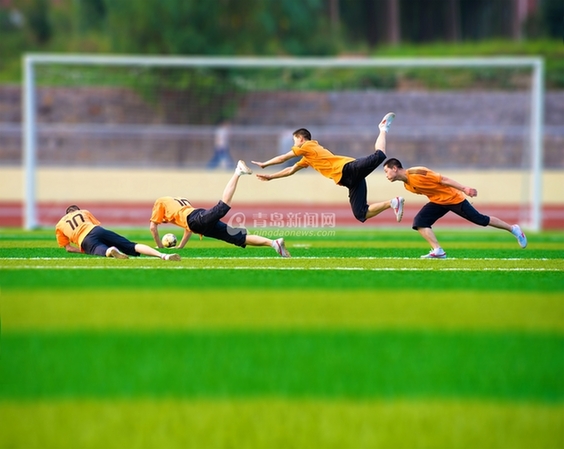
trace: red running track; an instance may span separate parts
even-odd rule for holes
[[[224,221],[234,225],[241,225],[251,228],[271,227],[280,228],[323,228],[360,226],[387,227],[397,226],[410,227],[413,218],[421,206],[406,204],[402,222],[398,224],[392,211],[385,211],[378,216],[367,221],[364,225],[355,219],[347,203],[327,205],[279,204],[239,204],[235,203],[232,210],[226,217]],[[79,206],[92,212],[105,226],[140,227],[148,226],[153,203],[129,203],[83,202]],[[20,202],[0,202],[0,227],[23,227],[23,208]],[[42,227],[54,226],[63,215],[68,204],[56,203],[40,203],[38,209],[38,220]],[[518,207],[488,204],[477,208],[481,213],[495,216],[511,224],[523,222]],[[564,205],[543,207],[543,230],[564,230]],[[450,212],[436,223],[438,227],[472,227],[473,225]],[[196,205],[207,208],[213,204]]]

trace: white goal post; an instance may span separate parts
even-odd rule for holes
[[[530,222],[523,225],[535,232],[542,229],[543,120],[544,100],[544,60],[539,57],[450,57],[420,58],[356,58],[308,57],[283,58],[273,57],[203,57],[88,55],[58,54],[28,54],[23,57],[23,82],[22,129],[23,151],[24,191],[23,217],[25,229],[31,230],[38,227],[36,188],[37,152],[37,91],[35,69],[41,65],[51,64],[113,66],[163,67],[176,68],[190,67],[215,68],[362,68],[468,68],[485,67],[508,68],[522,68],[531,70],[532,75],[530,89],[530,118],[528,144],[530,155]]]

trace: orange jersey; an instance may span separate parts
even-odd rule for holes
[[[76,210],[67,214],[59,220],[56,226],[56,238],[60,247],[64,247],[70,243],[77,245],[80,249],[83,240],[93,228],[101,224],[88,210]]]
[[[187,217],[194,209],[186,198],[161,197],[156,200],[154,204],[150,221],[158,224],[167,223],[171,223],[183,228],[190,230],[187,223]]]
[[[341,180],[343,165],[354,160],[354,158],[335,155],[330,151],[321,146],[316,140],[308,140],[299,147],[293,146],[292,150],[296,156],[302,156],[301,160],[296,163],[302,168],[311,167],[321,174],[337,183]]]
[[[404,188],[413,193],[427,196],[431,202],[444,205],[457,204],[465,200],[465,196],[462,192],[452,187],[441,184],[442,176],[438,173],[434,172],[426,167],[413,167],[406,170],[407,181],[404,182]]]

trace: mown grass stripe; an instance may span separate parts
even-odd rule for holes
[[[33,270],[32,276],[29,269],[21,270],[13,270],[3,269],[0,273],[0,286],[2,290],[20,289],[24,286],[28,289],[43,289],[47,286],[53,289],[109,288],[138,289],[146,289],[179,288],[191,290],[215,289],[219,286],[231,289],[244,288],[266,290],[283,290],[289,287],[305,291],[320,289],[346,288],[352,291],[360,289],[380,289],[386,286],[393,285],[400,289],[408,288],[428,292],[456,290],[489,291],[493,292],[504,291],[564,292],[564,273],[557,271],[523,272],[491,271],[479,272],[479,276],[473,271],[366,271],[362,270],[340,271],[329,277],[327,271],[317,270],[303,270],[304,275],[292,276],[281,270],[262,270],[258,269],[240,270],[232,268],[223,270],[196,269],[183,271],[151,269],[103,270],[55,270],[51,269]],[[433,263],[442,261],[428,261]]]
[[[564,334],[564,302],[560,292],[545,292],[541,295],[531,292],[498,292],[494,295],[478,294],[473,291],[457,291],[439,295],[426,293],[422,296],[419,290],[401,290],[388,287],[379,289],[355,290],[353,295],[346,289],[327,289],[319,291],[306,291],[306,298],[299,289],[289,288],[281,290],[260,290],[245,288],[235,290],[221,289],[199,291],[195,294],[188,290],[173,288],[163,289],[157,296],[153,289],[86,289],[4,290],[0,297],[3,333],[32,331],[123,330],[148,330],[259,329],[355,329],[380,330],[384,329],[485,330]]]
[[[5,335],[2,340],[2,357],[0,361],[0,399],[21,399],[68,397],[192,397],[249,397],[264,396],[306,398],[485,398],[522,401],[559,402],[564,401],[564,338],[559,336],[501,333],[323,331],[315,332],[240,332],[144,333],[29,333]]]
[[[260,448],[277,449],[300,448],[334,448],[343,449],[374,448],[406,449],[441,448],[472,449],[480,448],[551,449],[564,447],[563,406],[551,404],[456,400],[407,401],[349,400],[328,401],[269,398],[210,400],[184,400],[173,398],[159,399],[144,398],[129,400],[71,400],[0,402],[0,448],[44,448],[68,449],[85,448],[180,448],[184,449],[221,448]]]

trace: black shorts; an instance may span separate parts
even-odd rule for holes
[[[490,217],[480,213],[471,205],[469,201],[466,199],[460,203],[451,205],[442,205],[430,202],[423,207],[414,218],[412,229],[425,228],[431,228],[434,223],[448,212],[450,211],[475,224],[481,226],[488,226],[490,222]]]
[[[112,231],[106,229],[100,226],[96,226],[89,232],[82,242],[81,247],[86,254],[102,256],[106,257],[106,251],[109,247],[114,246],[122,252],[130,256],[140,256],[135,250],[136,243],[132,242],[124,237]]]
[[[342,177],[339,184],[348,188],[349,192],[349,201],[354,215],[357,220],[361,222],[366,221],[366,214],[368,210],[367,197],[367,186],[365,178],[371,173],[386,159],[386,155],[381,150],[377,150],[368,156],[354,160],[346,164],[343,168]]]
[[[232,208],[222,201],[219,201],[214,207],[207,209],[202,208],[193,210],[187,217],[187,224],[191,231],[204,236],[220,240],[241,247],[246,247],[246,240],[247,230],[243,228],[234,228],[220,221],[229,211]]]

